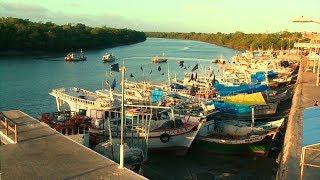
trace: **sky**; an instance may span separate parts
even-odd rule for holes
[[[226,33],[238,31],[249,33],[291,31],[314,31],[312,32],[320,31],[320,24],[310,23],[292,23],[292,19],[298,16],[304,16],[316,19],[320,19],[320,0],[0,0],[0,17],[15,17],[37,21],[46,22],[50,21],[58,24],[75,23],[82,23],[91,26],[104,26],[119,28],[127,28],[144,31],[173,32],[203,32],[212,33],[221,32]]]

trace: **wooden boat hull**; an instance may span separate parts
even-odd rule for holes
[[[198,138],[196,138],[193,143],[192,148],[192,150],[198,150],[206,153],[215,154],[239,155],[249,155],[262,156],[266,156],[270,150],[270,142],[272,141],[265,140],[248,144],[221,144],[213,142],[211,142]]]
[[[163,151],[176,151],[181,153],[179,154],[185,154],[191,145],[197,134],[201,126],[201,125],[196,124],[198,125],[193,125],[185,127],[177,128],[169,130],[161,131],[151,131],[149,134],[147,143],[148,149],[148,151],[152,152]],[[139,134],[140,138],[144,138],[144,134]]]

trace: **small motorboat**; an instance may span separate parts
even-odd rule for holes
[[[82,48],[79,56],[77,53],[71,52],[66,55],[65,60],[70,62],[73,61],[84,61],[88,58],[86,57],[85,57],[83,52],[82,50]]]
[[[102,55],[102,61],[105,62],[112,62],[116,60],[115,56],[111,55],[113,54],[106,53],[103,57]]]
[[[164,53],[160,58],[160,56],[156,56],[151,58],[152,59],[152,63],[162,63],[167,62],[168,59],[164,57]]]

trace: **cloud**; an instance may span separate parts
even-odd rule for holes
[[[148,22],[138,19],[133,19],[110,13],[95,14],[95,15],[84,12],[75,11],[71,12],[59,11],[53,11],[42,6],[34,4],[16,3],[0,2],[0,16],[9,17],[14,17],[26,19],[39,22],[39,21],[44,22],[50,21],[58,24],[75,23],[82,23],[91,26],[104,26],[118,28],[127,28],[145,31],[179,31],[181,32],[186,30],[192,28],[188,23],[178,22],[172,20],[168,20],[165,22]],[[64,4],[67,6],[71,6],[76,7],[80,4],[70,2]]]
[[[84,13],[71,13],[73,12],[68,13],[60,11],[52,11],[46,8],[39,5],[35,5],[16,3],[8,3],[0,2],[0,16],[11,17],[26,18],[35,21],[40,21],[44,22],[49,21],[60,24],[73,23],[82,23],[91,26],[104,26],[119,28],[126,28],[139,29],[150,28],[149,24],[139,20],[129,19],[118,15],[107,13],[95,15]],[[77,4],[75,4],[67,4],[73,6]]]
[[[47,8],[40,6],[27,4],[13,3],[8,3],[0,2],[0,6],[3,10],[3,12],[11,13],[20,12],[27,12],[29,11],[37,13],[47,12],[48,10]]]

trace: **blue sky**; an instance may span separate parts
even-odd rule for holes
[[[123,28],[128,28],[146,31],[164,31],[187,32],[233,32],[237,31],[250,32],[277,32],[286,30],[293,31],[320,31],[320,24],[308,23],[292,23],[291,20],[296,17],[302,15],[318,19],[320,19],[320,0],[216,0],[0,0],[0,16],[10,16],[45,22],[50,21],[60,24],[69,23],[82,23],[92,26],[100,26],[105,25],[110,27]]]

